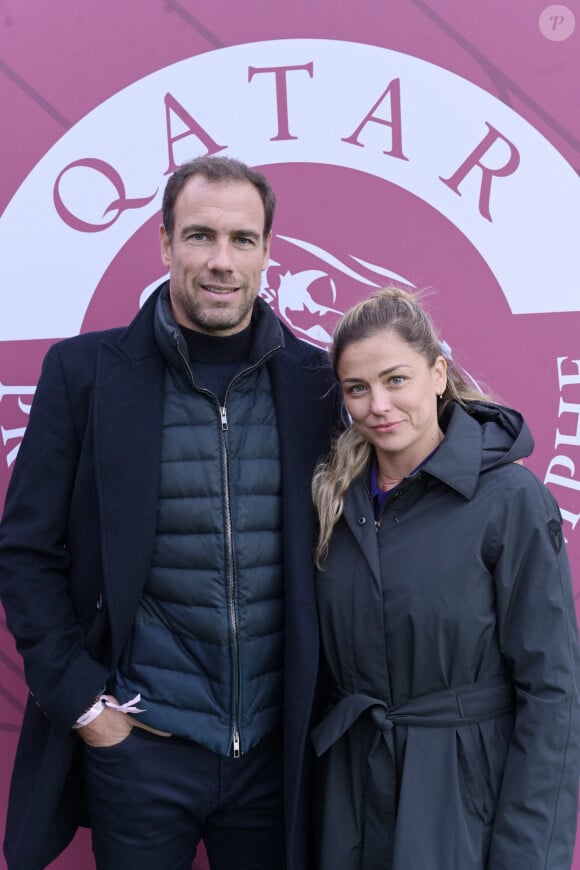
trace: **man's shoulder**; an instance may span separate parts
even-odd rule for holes
[[[98,353],[99,347],[104,343],[116,343],[126,330],[126,327],[116,327],[107,329],[95,331],[91,331],[57,341],[51,348],[52,353],[55,353],[64,359],[85,358],[93,356]]]
[[[57,342],[60,347],[83,348],[89,348],[95,346],[104,341],[116,341],[126,330],[128,326],[120,326],[99,330],[89,331],[63,339]]]
[[[327,351],[322,348],[310,344],[296,336],[281,320],[279,321],[283,332],[285,343],[283,350],[284,353],[295,359],[297,363],[304,365],[312,365],[326,369],[330,369],[330,361]]]
[[[73,358],[77,357],[86,358],[97,354],[101,346],[106,345],[110,347],[126,347],[126,351],[130,354],[148,351],[153,340],[153,322],[155,306],[158,295],[164,284],[162,284],[146,301],[130,323],[101,330],[90,331],[58,341],[52,346],[51,350],[66,358]]]

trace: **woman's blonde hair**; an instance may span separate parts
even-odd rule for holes
[[[445,356],[447,364],[447,384],[438,405],[438,414],[441,415],[448,401],[455,401],[462,405],[471,400],[490,400],[487,396],[467,381],[458,367],[444,352],[431,319],[419,302],[418,296],[396,287],[388,287],[375,292],[346,312],[335,328],[330,354],[335,374],[342,354],[347,346],[386,330],[392,331],[424,357],[431,368],[439,356]],[[312,484],[312,494],[319,518],[320,530],[316,553],[317,566],[322,569],[326,557],[333,529],[342,514],[345,493],[354,479],[368,466],[372,453],[372,446],[351,424],[333,443],[329,456],[315,471]]]

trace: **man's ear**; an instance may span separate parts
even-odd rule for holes
[[[264,242],[264,256],[263,260],[262,271],[265,271],[269,263],[269,257],[270,247],[272,236],[271,230]]]
[[[171,264],[171,242],[162,223],[160,226],[160,237],[161,259],[165,266],[169,267]]]

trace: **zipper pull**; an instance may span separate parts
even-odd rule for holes
[[[235,726],[233,736],[233,758],[239,758],[241,754],[240,749],[240,736],[237,728]]]
[[[227,412],[225,407],[220,407],[221,425],[221,427],[222,431],[226,431],[228,429]]]

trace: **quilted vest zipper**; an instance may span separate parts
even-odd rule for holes
[[[266,353],[256,362],[236,374],[227,387],[223,406],[220,406],[217,398],[212,392],[196,385],[188,360],[181,351],[179,341],[176,341],[177,351],[184,364],[194,389],[209,396],[217,406],[219,411],[223,461],[222,465],[224,488],[226,555],[226,594],[232,653],[232,683],[233,687],[232,710],[232,754],[235,759],[244,753],[239,723],[241,682],[240,669],[238,613],[237,615],[237,589],[233,537],[233,527],[231,511],[230,475],[227,436],[228,426],[227,401],[231,388],[236,381],[260,367],[276,352],[280,349],[281,345],[275,347]]]

